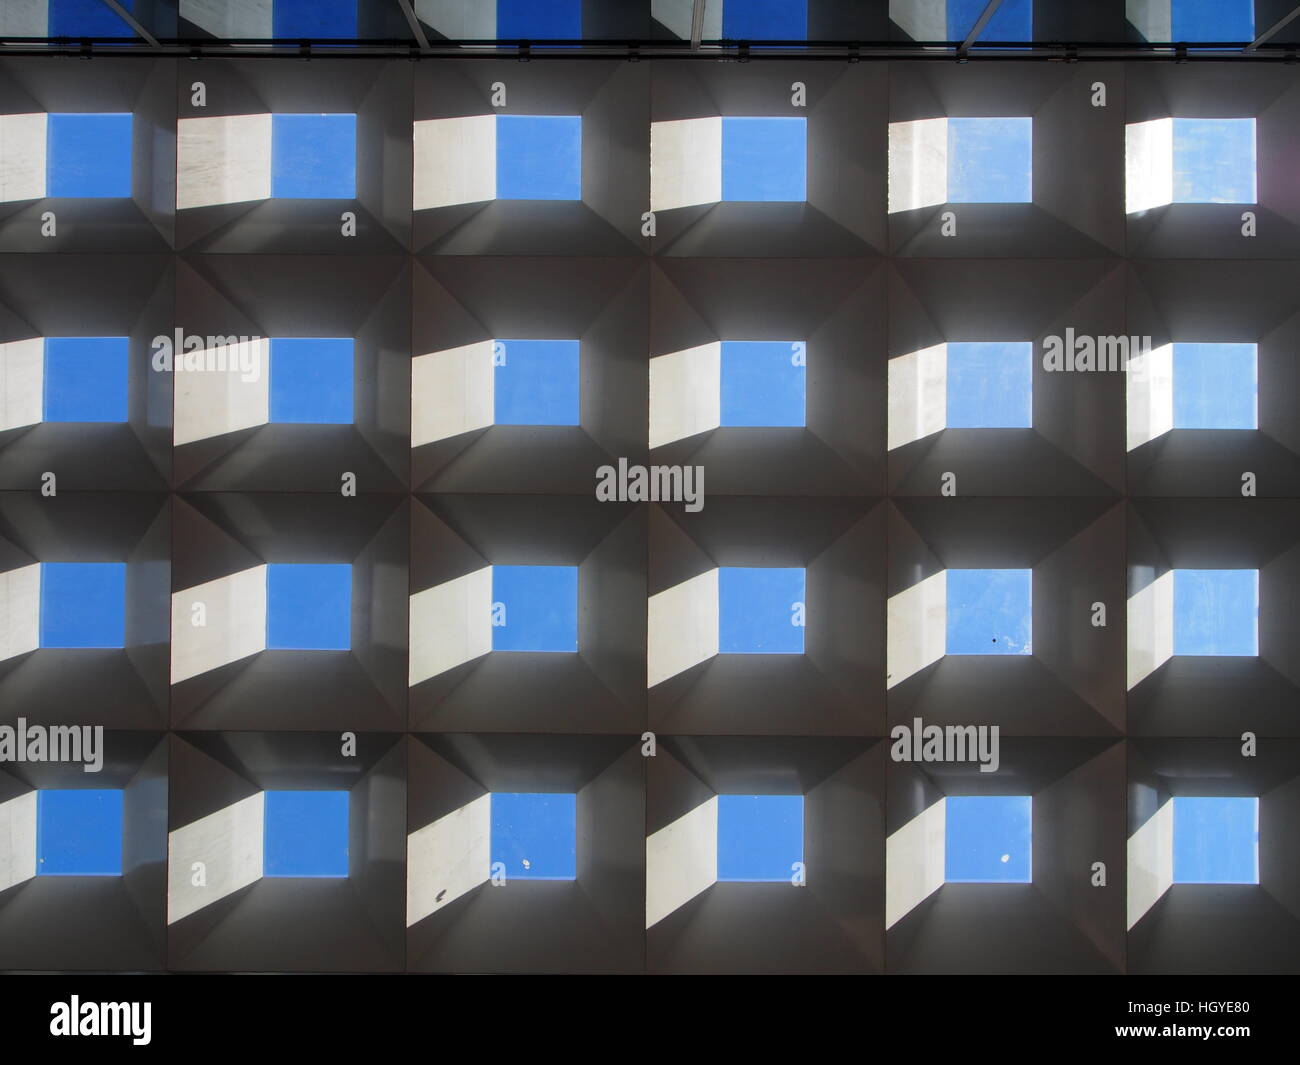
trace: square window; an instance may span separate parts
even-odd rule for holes
[[[37,791],[37,875],[88,876],[122,876],[123,792],[119,789],[50,789]]]
[[[952,883],[1030,883],[1032,879],[1032,798],[1028,796],[948,796],[946,800],[945,823],[945,881]]]
[[[491,793],[491,862],[504,864],[507,879],[542,880],[576,880],[576,795],[556,793]]]
[[[719,653],[743,653],[766,654],[779,653],[800,654],[804,652],[805,572],[803,568],[759,568],[721,567],[719,571]]]
[[[276,114],[272,116],[272,198],[323,199],[352,199],[356,197],[356,114]]]
[[[1032,201],[1032,118],[1026,117],[948,118],[948,201],[952,203],[1026,203]]]
[[[947,344],[947,408],[946,425],[950,428],[1031,428],[1032,422],[1033,344],[1028,342],[964,342]]]
[[[350,649],[352,581],[352,567],[348,564],[268,564],[267,569],[267,627],[266,644],[268,649],[345,650]]]
[[[805,40],[807,36],[807,0],[725,0],[722,6],[722,37],[731,40]]]
[[[499,115],[497,119],[497,198],[519,200],[581,200],[581,116]]]
[[[44,348],[44,420],[48,422],[127,422],[129,417],[129,340],[124,337],[64,337],[46,338]]]
[[[349,796],[347,791],[286,791],[264,792],[264,853],[263,876],[268,877],[347,877],[349,872]]]
[[[580,418],[579,391],[580,365],[580,343],[576,340],[511,340],[497,342],[494,352],[494,423],[505,425],[578,425]]]
[[[1171,18],[1172,40],[1176,42],[1250,42],[1255,38],[1253,0],[1171,0]]]
[[[794,864],[803,862],[804,827],[803,822],[804,797],[800,795],[718,795],[717,855],[717,880],[722,881],[773,882],[790,883],[795,871]]]
[[[724,117],[722,121],[722,200],[727,201],[768,202],[802,202],[806,200],[807,147],[806,118]]]
[[[40,575],[40,646],[48,648],[122,648],[124,644],[125,622],[125,563],[42,563]]]
[[[47,122],[47,197],[126,198],[131,197],[133,116],[129,113],[49,113]]]
[[[273,338],[270,342],[269,410],[271,422],[305,424],[351,424],[354,420],[354,341],[349,338]]]
[[[804,361],[805,345],[801,342],[777,341],[723,341],[721,345],[721,426],[800,427],[805,426],[806,377]]]
[[[1178,429],[1257,429],[1257,351],[1255,343],[1174,343],[1173,348],[1173,427]]]
[[[570,566],[492,566],[492,600],[493,651],[576,652],[578,644],[577,607],[578,591],[578,569]]]
[[[1003,0],[977,40],[986,42],[1032,41],[1032,0]],[[962,41],[970,32],[987,5],[987,0],[947,0],[947,41]]]
[[[1253,797],[1192,797],[1178,796],[1173,798],[1173,879],[1175,883],[1232,884],[1258,884],[1258,799]]]
[[[947,576],[946,654],[998,655],[1031,653],[1031,625],[1032,571],[1028,569],[948,569]]]
[[[135,38],[136,34],[115,12],[100,0],[48,0],[47,13],[47,32],[50,37],[118,37]],[[136,0],[120,0],[126,10],[133,12]]]
[[[1256,153],[1255,122],[1253,118],[1229,119],[1173,118],[1173,203],[1256,203]]]
[[[358,35],[357,0],[273,0],[273,34],[274,38],[341,39],[356,39]]]
[[[1174,569],[1173,574],[1174,619],[1174,654],[1202,656],[1257,656],[1258,594],[1258,571],[1253,569],[1227,570]]]
[[[497,38],[503,40],[577,40],[582,38],[582,0],[497,0]]]

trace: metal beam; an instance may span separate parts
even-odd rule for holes
[[[957,50],[958,55],[965,55],[981,34],[999,7],[1002,0],[989,0],[985,8],[964,40]]]
[[[1270,39],[1300,15],[1300,6],[1298,6],[1249,44],[1245,46],[1244,51],[1249,52],[1253,51]]]
[[[147,31],[137,19],[116,0],[102,0],[105,4],[119,16],[136,34],[147,42],[151,47],[156,48],[160,47],[159,41]]]
[[[694,0],[692,14],[691,39],[691,49],[698,50],[701,46],[704,21],[705,8],[707,0]]]
[[[430,48],[430,43],[409,0],[397,0],[397,1],[422,52],[428,52]]]

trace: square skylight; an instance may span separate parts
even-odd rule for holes
[[[764,654],[782,653],[799,654],[804,653],[805,573],[804,568],[756,567],[720,567],[719,572],[719,653]]]
[[[123,648],[125,632],[125,563],[46,562],[41,564],[40,581],[40,646],[46,648]]]
[[[356,114],[303,114],[276,114],[272,116],[271,194],[273,198],[314,199],[352,199],[356,197]]]
[[[947,569],[946,653],[952,655],[983,655],[1032,654],[1031,625],[1032,571],[1027,569]]]
[[[37,791],[37,824],[36,829],[37,875],[62,876],[122,876],[123,812],[123,792],[119,789],[43,789]]]
[[[722,38],[732,40],[806,40],[808,23],[807,0],[722,0]]]
[[[952,203],[1027,203],[1032,201],[1032,117],[970,117],[947,119],[948,155],[948,201]]]
[[[50,113],[47,120],[46,193],[47,197],[86,198],[127,198],[131,196],[133,116],[129,113]]]
[[[497,19],[496,26],[497,39],[505,40],[576,40],[582,38],[582,0],[496,0]]]
[[[506,879],[541,880],[576,880],[576,795],[563,793],[492,793],[490,798],[491,814],[490,856],[492,864],[503,863]]]
[[[580,342],[576,340],[508,340],[497,342],[494,357],[494,423],[505,425],[578,425],[580,420],[579,386],[580,374]]]
[[[1029,342],[960,342],[947,344],[947,408],[946,425],[950,428],[1030,428],[1032,424],[1033,345]]]
[[[264,793],[264,856],[263,875],[269,878],[292,877],[339,878],[349,876],[349,794],[345,791],[307,791],[269,790]]]
[[[358,35],[357,0],[273,0],[273,34],[275,38],[340,39],[356,39]]]
[[[950,883],[1031,883],[1032,877],[1032,796],[948,796],[946,800],[945,823],[945,880]]]
[[[785,117],[723,117],[722,122],[722,200],[727,201],[768,202],[802,202],[806,200],[807,145],[806,119]]]
[[[348,564],[268,564],[267,569],[267,618],[266,645],[268,649],[320,650],[349,650],[351,634],[352,567]]]
[[[496,121],[497,151],[497,198],[516,200],[580,200],[582,192],[582,120],[580,116],[530,115],[498,115]]]
[[[48,422],[97,422],[120,423],[129,420],[129,340],[125,337],[60,337],[44,339],[44,420]]]
[[[1173,348],[1173,428],[1178,429],[1257,429],[1257,346],[1251,343],[1174,343]]]
[[[1259,883],[1258,854],[1259,825],[1258,814],[1259,800],[1254,797],[1199,797],[1177,796],[1173,798],[1173,879],[1175,883],[1230,884],[1255,884]]]
[[[111,8],[100,0],[47,0],[47,32],[50,37],[120,37],[135,38],[135,33]],[[129,11],[133,11],[137,0],[123,0],[122,6]]]
[[[577,607],[578,597],[578,568],[571,566],[506,566],[492,566],[492,590],[493,610],[492,625],[493,651],[576,652],[578,645]]]
[[[806,382],[803,342],[782,341],[722,341],[721,346],[721,399],[720,420],[721,426],[800,427],[805,426]]]
[[[1255,39],[1254,0],[1170,0],[1172,42],[1249,42]]]
[[[804,861],[804,797],[800,795],[718,795],[717,880],[722,881],[775,882],[790,883],[795,873],[794,865]]]
[[[1209,656],[1254,656],[1258,654],[1258,571],[1254,569],[1174,569],[1173,574],[1173,654],[1178,655]]]
[[[270,421],[274,423],[318,424],[351,424],[354,420],[354,340],[350,338],[273,338],[270,342],[270,372],[269,391]]]
[[[1032,41],[1032,0],[1003,0],[981,33],[979,41]],[[962,41],[970,32],[987,5],[987,0],[947,0],[947,40]]]
[[[1173,118],[1173,203],[1237,203],[1252,204],[1256,202],[1256,135],[1255,118]]]

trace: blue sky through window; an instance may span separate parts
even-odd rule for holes
[[[276,423],[319,424],[351,424],[354,420],[354,340],[350,338],[273,338],[270,342],[270,378],[269,387],[270,421]]]
[[[497,120],[497,198],[513,200],[581,200],[581,117],[546,115],[498,115]]]
[[[121,876],[122,872],[123,809],[123,792],[119,789],[43,789],[37,791],[37,875]]]
[[[1253,797],[1198,797],[1178,796],[1173,798],[1174,883],[1207,883],[1258,884],[1258,799]]]
[[[346,878],[349,871],[349,794],[345,791],[309,791],[269,790],[264,793],[264,877]]]
[[[1032,0],[1002,0],[1001,4],[980,35],[979,41],[996,41],[1003,42],[1032,40]],[[969,33],[987,5],[987,0],[947,0],[947,40],[962,41]]]
[[[727,201],[770,202],[806,201],[807,142],[806,119],[782,117],[723,117],[722,122],[722,200]]]
[[[576,878],[576,795],[569,793],[491,793],[491,863],[503,862],[507,879],[542,880],[572,880]]]
[[[580,421],[579,385],[580,375],[580,342],[576,340],[497,340],[494,374],[494,423],[504,425],[577,425]]]
[[[1032,426],[1033,345],[1029,342],[952,342],[947,345],[947,428],[1028,428]]]
[[[578,639],[577,615],[578,569],[572,566],[492,566],[493,634],[493,651],[576,652]]]
[[[129,417],[129,340],[124,337],[61,337],[44,339],[44,420],[48,422],[126,422]]]
[[[807,0],[719,0],[722,4],[722,35],[724,39],[739,40],[804,40],[807,36]]]
[[[276,114],[272,116],[272,197],[302,199],[352,199],[356,197],[356,115],[347,113],[319,114]]]
[[[1254,0],[1171,0],[1171,19],[1172,41],[1180,42],[1251,42],[1254,38]]]
[[[1255,118],[1173,118],[1173,203],[1255,203],[1257,199],[1256,186],[1256,151]]]
[[[497,38],[504,40],[575,40],[582,38],[582,0],[497,0]]]
[[[1174,654],[1202,656],[1255,656],[1258,652],[1258,571],[1253,569],[1221,569],[1213,570],[1175,569],[1173,573],[1174,601]]]
[[[40,646],[48,648],[123,648],[125,632],[125,563],[46,562],[41,565]]]
[[[1028,796],[950,796],[946,798],[945,826],[945,881],[953,883],[1028,883],[1032,881],[1032,798]]]
[[[1173,427],[1178,429],[1257,429],[1257,351],[1255,343],[1174,343],[1173,348]]]
[[[806,376],[803,360],[804,344],[788,341],[723,341],[721,345],[721,426],[800,427],[805,426]]]
[[[102,0],[48,0],[47,15],[47,26],[49,37],[136,37],[134,31]],[[133,14],[136,0],[120,0],[121,6]]]
[[[352,567],[348,564],[290,564],[267,565],[267,649],[326,650],[345,650],[350,649],[352,581]]]
[[[50,197],[81,198],[126,198],[131,196],[133,116],[129,113],[49,113],[47,121],[46,195]]]
[[[1031,629],[1032,571],[1028,569],[950,569],[946,571],[947,590],[946,654],[1032,654]]]
[[[766,567],[720,567],[719,573],[719,653],[804,653],[804,625],[795,624],[805,612],[805,570],[801,568]]]
[[[948,119],[948,203],[1026,203],[1032,201],[1032,117],[972,117]]]
[[[274,0],[273,15],[273,35],[277,38],[303,38],[318,39],[327,38],[354,39],[358,37],[357,0]]]
[[[804,797],[800,795],[719,795],[718,799],[717,872],[719,881],[779,882],[790,883],[794,874],[793,865],[804,860]]]

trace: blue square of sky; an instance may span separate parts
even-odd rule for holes
[[[947,344],[947,428],[1030,428],[1032,423],[1033,344],[1028,342],[959,342]]]
[[[580,343],[576,340],[510,340],[498,342],[494,375],[494,423],[504,425],[578,425],[580,420],[579,388],[580,372]]]
[[[50,789],[37,791],[37,875],[118,876],[122,875],[123,793],[120,789]]]
[[[1254,25],[1254,0],[1171,0],[1171,29],[1173,42],[1250,42],[1255,38]]]
[[[1173,118],[1173,203],[1241,203],[1252,204],[1256,202],[1256,153],[1255,120],[1251,118]]]
[[[273,34],[274,38],[341,39],[354,39],[358,37],[357,0],[274,0],[273,13]]]
[[[779,40],[786,41],[805,40],[807,36],[807,0],[724,0],[722,11],[722,37],[731,40]]]
[[[491,793],[491,834],[490,847],[491,863],[503,863],[507,879],[540,880],[572,880],[576,878],[576,795],[560,793]]]
[[[284,791],[264,792],[264,877],[347,877],[349,870],[349,794],[345,791]]]
[[[44,346],[44,420],[48,422],[127,422],[129,417],[129,340],[124,337],[47,337]]]
[[[125,563],[46,562],[41,564],[40,646],[48,648],[123,648],[125,632]]]
[[[1002,0],[1000,6],[986,25],[978,40],[984,42],[1032,41],[1032,0]],[[987,0],[947,0],[947,41],[962,41],[968,35],[987,5]]]
[[[48,0],[47,15],[47,30],[50,37],[126,37],[135,39],[137,35],[103,0]],[[121,6],[134,14],[135,0],[120,0]]]
[[[348,564],[328,564],[268,564],[267,569],[267,645],[268,649],[345,650],[350,648],[351,625],[352,567]]]
[[[1032,117],[975,117],[971,118],[948,118],[948,200],[952,203],[1027,203],[1032,201]]]
[[[803,345],[785,341],[723,341],[721,345],[721,426],[800,427],[805,426],[806,374],[802,359]]]
[[[1258,571],[1253,569],[1226,569],[1210,570],[1174,569],[1173,574],[1174,616],[1173,621],[1173,653],[1177,655],[1212,656],[1257,656],[1258,594]]]
[[[1028,569],[948,569],[946,573],[947,589],[946,654],[1031,654],[1031,607],[1032,571]]]
[[[722,122],[722,200],[727,201],[766,202],[802,202],[806,200],[807,145],[806,120],[802,118],[778,117],[723,117]]]
[[[805,620],[805,570],[801,568],[782,568],[720,567],[719,572],[719,653],[750,653],[761,654],[784,653],[801,654],[804,650],[804,626],[795,622]]]
[[[272,116],[272,198],[317,199],[354,199],[356,194],[356,114],[336,113],[332,114],[276,114]]]
[[[777,882],[790,883],[795,873],[793,866],[803,861],[803,817],[804,797],[800,795],[719,795],[718,800],[717,877],[720,881]]]
[[[581,200],[581,116],[499,115],[496,120],[497,146],[497,198],[517,200]]]
[[[946,800],[945,825],[945,881],[955,883],[1029,883],[1032,879],[1032,798],[1028,796],[949,796]]]
[[[1192,797],[1178,796],[1173,798],[1173,881],[1177,883],[1258,884],[1258,799],[1253,797]]]
[[[273,338],[270,342],[270,372],[269,393],[270,421],[274,423],[318,424],[351,424],[354,420],[354,340],[350,338]]]
[[[582,38],[582,0],[497,0],[497,38],[504,40],[577,40]]]
[[[572,566],[498,565],[492,567],[493,635],[493,650],[535,652],[576,652],[578,643],[577,607],[578,589],[578,569]]]
[[[1257,351],[1255,343],[1175,343],[1173,347],[1173,426],[1177,429],[1257,429]]]
[[[126,198],[131,196],[132,170],[132,115],[128,113],[50,113],[47,117],[47,196],[71,198]]]

